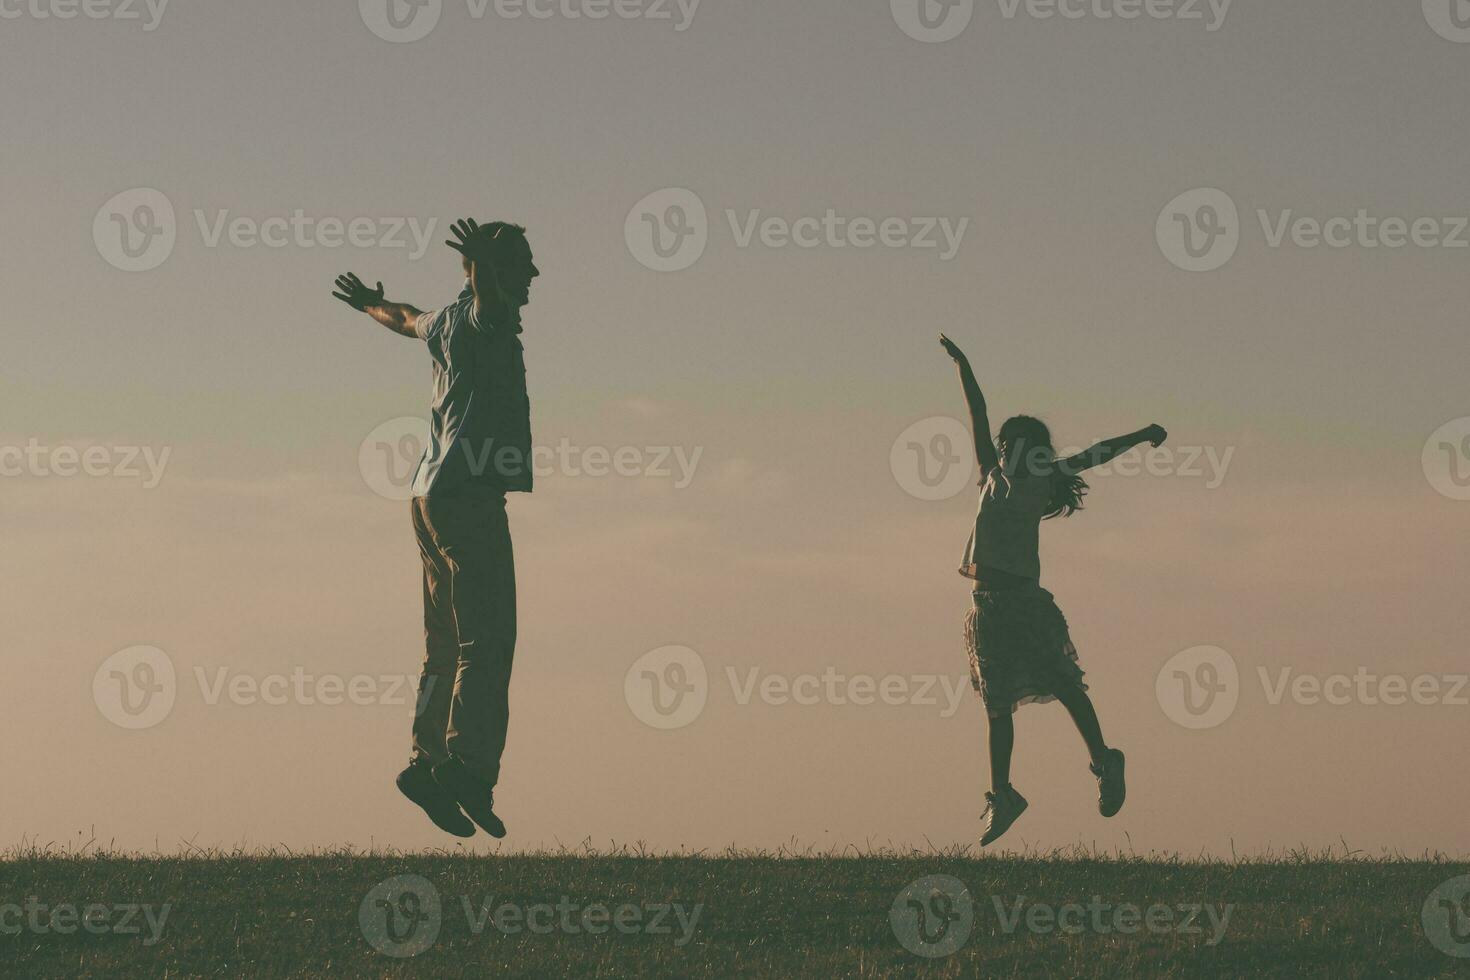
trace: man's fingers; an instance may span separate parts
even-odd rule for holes
[[[350,305],[355,305],[351,297],[339,292],[333,292],[332,296]]]

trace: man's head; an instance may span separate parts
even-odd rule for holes
[[[479,231],[488,239],[488,258],[495,270],[500,287],[509,302],[517,308],[525,306],[529,300],[529,287],[532,280],[540,274],[535,265],[524,227],[506,222],[495,221],[482,224]],[[466,275],[470,274],[471,260],[467,255],[463,260],[463,268]]]

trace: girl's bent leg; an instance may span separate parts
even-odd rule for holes
[[[1068,688],[1057,693],[1057,698],[1066,708],[1085,742],[1093,764],[1099,764],[1103,761],[1107,748],[1093,704],[1085,691],[1078,688]]]
[[[1011,757],[1014,745],[1014,727],[1012,715],[1007,714],[1000,717],[988,717],[988,727],[989,757],[991,772],[991,792],[999,793],[1009,786]]]

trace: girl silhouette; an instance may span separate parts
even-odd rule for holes
[[[1051,593],[1040,586],[1038,535],[1041,520],[1068,516],[1081,508],[1087,485],[1079,474],[1145,442],[1158,447],[1168,435],[1157,425],[1100,443],[1073,457],[1057,460],[1048,428],[1039,420],[1025,415],[1008,418],[992,443],[986,404],[966,355],[942,333],[939,342],[957,365],[969,411],[981,478],[979,507],[959,572],[973,581],[972,602],[964,627],[972,680],[987,709],[992,790],[986,793],[982,847],[999,838],[1027,808],[1027,800],[1010,784],[1010,765],[1014,741],[1013,713],[1021,704],[1061,701],[1086,743],[1099,787],[1099,810],[1105,818],[1117,814],[1125,801],[1124,754],[1106,744],[1064,618]]]

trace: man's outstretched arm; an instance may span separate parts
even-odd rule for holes
[[[355,274],[349,272],[335,280],[336,291],[331,294],[356,310],[367,313],[388,329],[407,337],[416,337],[415,324],[422,311],[408,304],[385,301],[382,282],[378,282],[375,289],[368,289]]]

